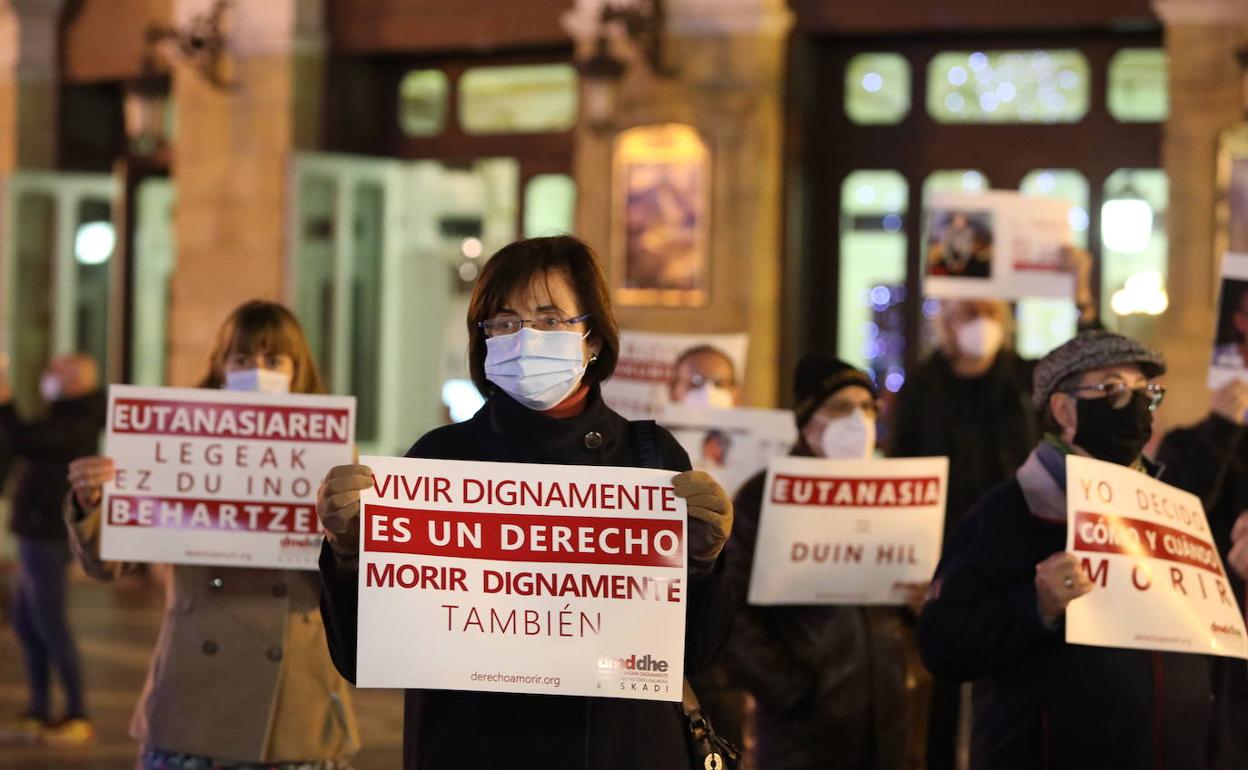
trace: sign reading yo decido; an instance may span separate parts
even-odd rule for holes
[[[1092,592],[1071,602],[1066,611],[1066,642],[1086,645],[1192,653],[1248,658],[1248,634],[1199,499],[1130,468],[1083,457],[1067,457],[1068,551],[1076,555],[1094,584]]]

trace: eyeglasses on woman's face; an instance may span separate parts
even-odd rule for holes
[[[516,333],[526,326],[538,331],[550,332],[571,330],[574,326],[585,322],[591,315],[587,313],[568,318],[564,318],[559,312],[543,312],[537,314],[535,318],[525,319],[515,315],[507,314],[501,314],[477,323],[487,337],[495,337],[511,335]]]

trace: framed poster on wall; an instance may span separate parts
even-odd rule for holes
[[[1217,194],[1215,241],[1215,254],[1220,256],[1229,252],[1248,253],[1248,122],[1243,122],[1225,130],[1220,137],[1217,170]]]
[[[695,307],[706,305],[709,294],[709,234],[711,166],[709,148],[695,129],[690,126],[675,123],[640,126],[624,131],[616,138],[613,150],[612,221],[612,276],[618,303],[625,305]]]

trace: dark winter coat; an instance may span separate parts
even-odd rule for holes
[[[971,770],[1163,770],[1205,770],[1210,730],[1210,658],[1195,654],[1161,653],[1066,644],[1061,620],[1049,628],[1039,615],[1034,566],[1066,547],[1066,526],[1064,518],[1034,514],[1018,479],[1004,482],[984,497],[958,526],[942,560],[920,620],[919,641],[924,661],[936,675],[975,682]]]
[[[1156,457],[1163,468],[1161,480],[1201,497],[1216,545],[1225,564],[1231,545],[1230,534],[1235,521],[1241,513],[1248,510],[1248,441],[1244,427],[1233,424],[1216,415],[1212,415],[1197,425],[1172,431],[1163,440]],[[1213,740],[1213,766],[1219,770],[1238,770],[1248,767],[1248,663],[1234,658],[1216,658],[1213,662],[1213,687],[1215,696]],[[1243,580],[1231,579],[1231,583],[1241,610],[1246,606]]]
[[[423,690],[408,690],[405,699],[404,770],[475,770],[482,768],[585,770],[688,770],[689,764],[684,717],[678,704],[632,700]],[[530,410],[497,391],[471,420],[431,431],[408,451],[408,457],[460,460],[637,467],[642,465],[627,421],[605,405],[595,387],[581,415],[561,420]],[[720,566],[709,575],[690,576],[687,595],[686,672],[703,668],[717,652],[731,622],[730,605]],[[323,580],[322,611],[333,661],[345,678],[354,681],[357,645],[357,572],[341,570],[326,546],[320,563]],[[681,472],[690,469],[689,458],[670,434],[657,428],[656,439],[664,468]]]
[[[914,618],[907,608],[851,606],[740,606],[721,664],[756,697],[757,766],[769,770],[901,770],[924,767],[929,676],[920,663],[914,636]],[[728,578],[734,594],[743,604],[748,591],[765,485],[765,474],[758,474],[740,489],[734,507],[734,533],[727,547]]]
[[[20,419],[12,403],[0,406],[0,444],[4,444],[15,459],[24,461],[12,502],[10,530],[19,536],[33,539],[66,541],[67,535],[62,513],[62,503],[69,489],[68,466],[70,461],[97,453],[101,431],[105,428],[107,401],[104,392],[100,391],[83,397],[52,402],[46,416],[34,422],[25,422]]]
[[[908,374],[893,410],[892,429],[888,439],[889,455],[895,457],[947,456],[950,460],[944,543],[948,543],[954,527],[983,494],[1012,475],[1027,457],[1039,438],[1036,414],[1030,403],[1034,362],[1022,359],[1010,350],[1002,350],[991,368],[981,377],[965,378],[955,375],[947,357],[939,350]]]

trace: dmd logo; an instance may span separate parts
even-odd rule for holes
[[[1238,639],[1244,635],[1236,627],[1232,626],[1213,623],[1210,628],[1214,634],[1218,634],[1232,636]]]
[[[600,658],[598,665],[599,670],[614,670],[648,672],[667,673],[670,664],[665,660],[657,659],[647,654],[641,657],[631,655],[625,658]]]
[[[283,554],[292,553],[302,553],[314,549],[319,549],[321,544],[321,536],[315,535],[313,536],[284,536],[280,542],[280,549]]]

